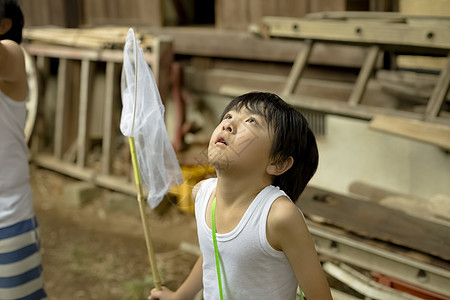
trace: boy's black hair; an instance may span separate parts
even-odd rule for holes
[[[21,43],[22,39],[22,31],[24,24],[24,18],[19,4],[17,0],[0,0],[0,20],[4,18],[10,18],[12,21],[12,26],[10,30],[6,33],[0,36],[0,40],[7,39],[12,40],[19,44]]]
[[[252,92],[237,97],[229,103],[222,114],[221,119],[231,110],[239,111],[243,108],[263,116],[271,129],[273,129],[274,137],[271,152],[271,157],[275,162],[287,160],[290,156],[295,160],[292,167],[287,171],[280,175],[275,177],[272,184],[279,187],[295,202],[303,191],[317,169],[319,156],[315,137],[309,126],[307,121],[303,115],[288,104],[275,94],[264,92]]]

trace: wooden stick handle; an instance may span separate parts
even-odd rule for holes
[[[136,185],[137,189],[137,197],[144,233],[147,249],[148,256],[152,271],[154,282],[155,287],[157,290],[161,290],[161,281],[158,270],[152,243],[149,224],[146,216],[145,209],[145,204],[142,187],[139,166],[137,160],[135,143],[133,137],[129,137],[130,150],[131,154],[134,172]]]

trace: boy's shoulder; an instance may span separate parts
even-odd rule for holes
[[[267,221],[268,226],[277,231],[282,232],[288,230],[293,226],[306,227],[306,223],[303,215],[298,206],[294,203],[286,196],[281,196],[274,201],[270,209]]]
[[[286,196],[279,196],[273,203],[269,212],[269,217],[275,220],[282,221],[286,219],[294,218],[298,218],[299,217],[303,218],[303,216],[298,206],[294,203]]]
[[[210,179],[206,179],[199,181],[192,189],[192,199],[194,199],[195,200],[197,196],[198,192],[204,183],[208,180]]]
[[[306,222],[299,208],[288,197],[282,196],[275,200],[271,207],[267,220],[267,224],[268,238],[270,243],[275,249],[282,250],[286,241],[293,238],[302,239],[307,237],[308,233]]]

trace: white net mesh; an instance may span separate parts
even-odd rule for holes
[[[140,41],[135,39],[134,32],[131,28],[127,35],[124,51],[123,67],[121,80],[122,100],[123,105],[120,126],[121,131],[125,136],[134,137],[142,184],[148,193],[148,203],[153,210],[159,204],[172,185],[177,185],[182,183],[180,167],[167,133],[164,121],[164,109],[154,77],[150,68],[144,58],[143,52],[139,45]],[[135,98],[136,77],[137,79],[137,89]]]

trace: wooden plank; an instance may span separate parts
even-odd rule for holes
[[[48,24],[57,25],[55,26],[65,27],[66,23],[65,22],[65,15],[64,0],[49,0],[49,4],[50,5],[45,8],[48,9],[49,13],[50,21]],[[42,6],[41,9],[42,11]]]
[[[173,43],[172,39],[162,37],[155,40],[154,44],[158,44],[158,48],[154,47],[152,49],[152,61],[151,68],[156,80],[160,94],[161,98],[163,102],[170,98],[171,90],[172,88],[170,79],[172,75],[172,69],[174,60]]]
[[[386,24],[379,22],[363,22],[359,23],[342,21],[328,20],[310,20],[297,18],[269,17],[264,17],[263,22],[269,29],[269,34],[274,37],[283,37],[322,40],[352,43],[371,43],[387,45],[392,45],[408,47],[421,47],[425,48],[446,50],[450,49],[450,31],[448,27],[416,26],[411,26],[407,24]]]
[[[431,144],[442,148],[446,150],[450,150],[450,126],[448,126],[421,121],[383,115],[377,115],[369,122],[369,128],[403,137],[409,138],[414,140]]]
[[[309,1],[287,0],[248,0],[248,4],[249,24],[258,24],[263,16],[274,16],[297,17],[302,17],[308,13],[309,5]],[[243,28],[241,29],[247,30],[247,28]]]
[[[361,196],[366,200],[377,202],[381,201],[383,198],[393,196],[398,196],[400,195],[396,192],[392,191],[363,182],[359,181],[355,181],[350,184],[349,188],[349,192],[350,192],[356,195]]]
[[[88,182],[113,190],[131,195],[136,195],[136,190],[135,183],[127,180],[126,178],[122,177],[108,175],[108,176],[95,173],[93,169],[80,168],[73,164],[58,159],[53,156],[42,154],[37,154],[32,157],[32,162],[42,167],[47,168],[60,173]]]
[[[376,76],[377,81],[387,93],[394,95],[400,99],[412,103],[426,105],[432,94],[437,82],[438,76],[433,74],[426,74],[407,71],[396,71],[378,70]],[[447,93],[446,101],[450,101],[450,94]]]
[[[164,25],[164,21],[163,2],[162,0],[137,0],[139,9],[138,10],[138,16],[140,20],[145,20],[147,26],[160,27]]]
[[[436,0],[432,1],[422,0],[399,0],[399,11],[406,15],[417,15],[440,16],[450,16],[450,2],[447,0]]]
[[[35,55],[58,58],[63,58],[79,60],[88,59],[92,61],[113,61],[119,63],[123,61],[123,50],[114,50],[106,49],[102,50],[86,49],[82,49],[70,47],[49,45],[29,44],[24,44],[24,47],[30,54]],[[150,64],[155,64],[154,55],[148,51],[144,51],[144,56],[146,60]]]
[[[197,69],[193,67],[184,67],[183,72],[184,84],[189,90],[219,94],[221,94],[224,87],[239,87],[247,91],[256,90],[262,90],[277,93],[281,93],[287,80],[287,76],[232,70],[220,69],[216,68],[207,70]],[[307,78],[302,78],[299,84],[296,92],[303,94],[310,95],[314,94],[319,97],[338,100],[343,102],[348,100],[353,84],[344,82],[337,82]]]
[[[36,164],[42,167],[47,168],[60,173],[85,181],[92,182],[94,175],[94,171],[82,168],[82,169],[71,163],[58,159],[53,156],[41,153],[40,153],[33,156],[32,161]]]
[[[383,70],[377,70],[376,76],[377,80],[382,80],[391,82],[395,84],[401,84],[410,87],[416,87],[422,89],[429,89],[434,88],[437,82],[438,76],[433,74],[420,73],[411,71],[405,71]]]
[[[307,187],[297,202],[297,204],[305,215],[309,217],[317,216],[322,219],[324,223],[331,224],[363,236],[381,240],[392,243],[438,257],[446,260],[450,260],[450,228],[442,225],[430,222],[410,216],[402,212],[390,209],[371,202],[358,200],[315,188],[311,187]]]
[[[230,29],[234,30],[239,29],[246,29],[249,24],[248,13],[248,0],[241,1],[219,0],[215,0],[215,24],[217,28],[224,29]]]
[[[114,102],[114,94],[116,78],[116,70],[114,62],[108,62],[106,66],[105,91],[104,119],[103,126],[102,149],[102,170],[103,174],[109,175],[112,169],[113,153],[113,142],[115,134],[115,126],[113,126],[113,122],[114,110],[115,107]]]
[[[366,120],[371,120],[376,114],[382,114],[415,119],[423,119],[423,114],[418,112],[412,112],[397,110],[393,108],[371,106],[367,105],[351,106],[344,102],[348,99],[352,85],[345,83],[332,83],[324,84],[320,81],[306,78],[300,82],[299,91],[295,94],[283,97],[288,102],[295,107],[307,109],[327,113],[353,117]],[[286,81],[286,76],[263,74],[258,74],[247,72],[215,69],[209,70],[200,70],[190,67],[185,67],[184,72],[185,86],[194,91],[199,92],[217,94],[224,94],[230,96],[236,96],[233,91],[246,92],[253,90],[262,90],[271,92],[280,93]],[[387,96],[375,88],[370,87],[370,92],[365,99],[365,103],[369,104],[378,98]],[[450,124],[450,118],[439,117],[432,123],[445,124]]]
[[[405,111],[382,107],[368,106],[358,105],[360,106],[351,106],[346,103],[315,97],[301,96],[295,95],[284,96],[286,102],[297,108],[302,108],[320,111],[326,113],[368,120],[372,119],[376,114],[382,114],[414,119],[423,119],[423,114],[414,112]],[[442,124],[450,124],[450,119],[446,118],[437,118],[432,122]]]
[[[219,30],[208,28],[176,27],[164,27],[162,28],[148,28],[148,33],[159,36],[162,35],[172,36],[174,45],[174,54],[197,56],[217,57],[277,62],[285,62],[290,63],[294,62],[297,55],[304,47],[303,42],[283,39],[263,39],[248,32],[239,32],[228,30]],[[359,47],[343,45],[333,45],[316,42],[310,58],[310,64],[351,67],[360,67],[364,61],[366,51],[366,47]]]
[[[401,211],[409,215],[432,222],[444,225],[445,226],[450,227],[450,221],[443,218],[439,215],[429,209],[429,199],[419,199],[412,197],[393,196],[389,196],[382,199],[379,203],[384,206]],[[442,211],[446,212],[446,207],[450,207],[450,203],[445,203],[445,206],[441,207],[439,211]]]
[[[380,51],[380,46],[371,46],[369,52],[357,78],[354,89],[353,90],[348,101],[350,106],[354,106],[360,103],[362,99],[364,92],[365,92],[368,81],[374,70],[374,67],[378,58]]]
[[[78,129],[77,146],[77,166],[80,168],[85,168],[87,159],[88,136],[89,120],[88,116],[89,110],[89,95],[90,67],[91,63],[88,59],[84,59],[81,63],[80,92],[79,115]]]
[[[388,258],[385,262],[378,264],[374,260],[362,259],[357,255],[355,259],[333,249],[333,245],[323,244],[320,240],[316,245],[322,250],[318,253],[327,253],[334,252],[330,256],[344,262],[351,263],[364,269],[368,269],[381,272],[385,269],[385,272],[389,270],[387,275],[399,278],[400,274],[409,273],[404,269],[405,264],[410,267],[414,265],[414,268],[423,269],[427,268],[427,274],[433,274],[447,279],[445,281],[449,280],[448,272],[450,272],[450,261],[441,259],[435,256],[420,252],[388,242],[359,235],[335,226],[329,225],[306,218],[306,222],[309,229],[314,238],[325,238],[328,240],[340,241],[341,246],[346,245],[358,249],[362,248],[376,256]],[[406,280],[414,284],[418,279],[416,273],[411,273]],[[392,264],[386,265],[389,261],[394,262],[394,269],[391,269]],[[438,285],[436,280],[433,285],[436,287]],[[432,282],[438,278],[430,278]]]
[[[65,106],[67,102],[66,99],[66,87],[68,82],[67,77],[68,76],[67,65],[68,64],[67,59],[61,59],[59,62],[57,77],[56,105],[55,119],[54,136],[54,153],[55,157],[61,159],[63,155],[63,149],[64,127],[64,117],[66,116],[65,112],[66,110]]]
[[[342,11],[346,11],[347,9],[347,0],[336,0],[332,1],[322,0],[312,0],[308,2],[310,7],[310,12],[314,13],[315,12],[319,12]]]
[[[425,116],[427,120],[431,120],[437,117],[446,97],[450,84],[450,53],[447,57],[447,61],[445,66],[441,71],[436,85],[426,108]]]
[[[285,95],[293,94],[303,72],[307,66],[309,57],[310,57],[311,51],[313,47],[314,42],[308,39],[305,43],[306,48],[299,52],[287,80],[286,84],[283,89],[282,94]]]
[[[83,20],[83,24],[88,25],[96,25],[101,24],[101,21],[107,18],[107,12],[105,8],[106,6],[102,0],[98,0],[94,1],[90,0],[82,0],[83,13],[84,17]]]
[[[383,285],[375,281],[370,277],[367,276],[344,264],[336,265],[331,262],[325,262],[323,266],[326,273],[337,279],[361,294],[370,299],[386,299],[409,300],[420,300],[420,298],[399,290]]]
[[[64,15],[65,27],[72,28],[78,28],[80,24],[82,11],[81,10],[81,4],[82,0],[64,0]]]

